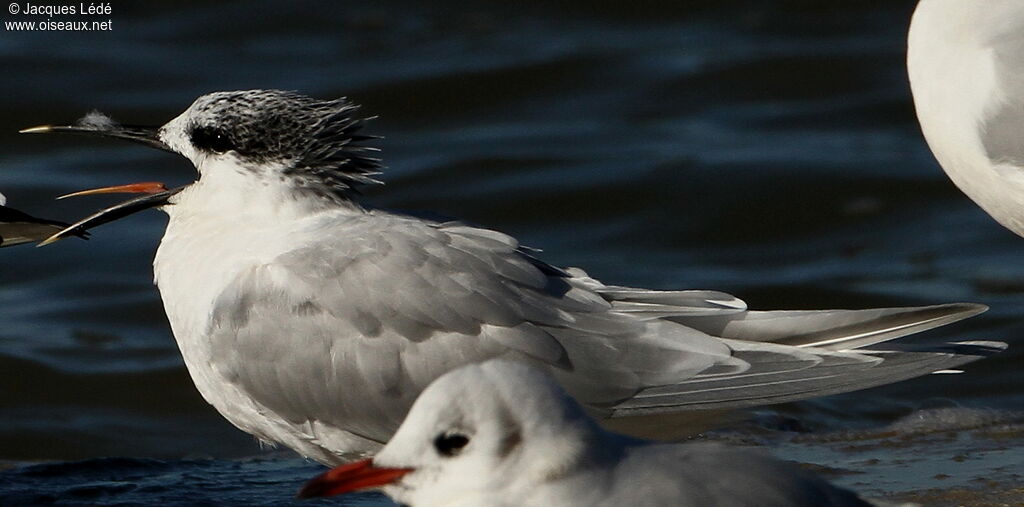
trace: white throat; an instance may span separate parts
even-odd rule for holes
[[[359,213],[359,208],[353,204],[350,210],[314,197],[301,196],[290,189],[286,182],[263,177],[235,164],[229,156],[202,160],[202,177],[172,198],[169,205],[164,207],[170,218],[154,260],[155,281],[159,288],[172,329],[187,363],[206,357],[206,344],[200,338],[205,335],[215,301],[240,273],[270,262],[279,255],[301,245],[300,232],[307,217],[313,217],[325,211]]]

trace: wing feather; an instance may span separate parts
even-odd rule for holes
[[[628,398],[644,387],[686,378],[718,365],[730,371],[747,367],[719,340],[675,323],[653,319],[637,319],[615,310],[615,303],[639,299],[658,300],[650,291],[625,295],[622,288],[614,299],[561,270],[546,267],[505,234],[454,224],[435,224],[397,217],[375,217],[358,222],[349,222],[326,242],[323,227],[315,229],[319,239],[242,273],[222,293],[214,307],[209,333],[220,372],[262,407],[300,427],[332,426],[377,440],[386,440],[417,394],[434,378],[461,364],[505,355],[540,363],[560,373],[573,392],[589,403],[606,407]],[[660,300],[693,303],[711,293],[664,295]]]
[[[546,366],[575,398],[607,416],[619,416],[712,407],[737,407],[850,390],[927,373],[927,369],[961,364],[979,356],[937,352],[891,353],[842,351],[944,324],[978,313],[981,307],[967,305],[855,312],[747,312],[745,303],[727,294],[713,291],[659,291],[604,285],[575,268],[563,270],[543,264],[508,235],[452,223],[440,224],[376,212],[356,217],[330,217],[310,229],[308,241],[295,241],[300,247],[240,273],[215,302],[208,331],[215,371],[271,418],[284,418],[307,440],[331,451],[341,444],[330,440],[341,431],[384,442],[398,425],[419,392],[435,378],[459,365],[499,357],[518,358]]]

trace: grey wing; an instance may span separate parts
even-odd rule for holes
[[[615,406],[610,417],[627,417],[696,410],[745,407],[793,401],[875,387],[951,369],[1002,352],[1007,346],[1004,342],[970,341],[928,345],[908,346],[889,345],[884,349],[840,353],[822,349],[804,349],[809,355],[801,365],[790,353],[774,355],[764,350],[765,343],[745,351],[744,342],[733,342],[737,357],[750,360],[753,367],[748,371],[737,374],[714,375],[700,374],[680,383],[644,389],[635,396]]]
[[[769,311],[747,311],[730,313],[673,316],[668,318],[720,338],[732,349],[734,358],[751,366],[740,372],[704,372],[674,384],[647,388],[612,408],[611,417],[624,417],[690,410],[732,408],[785,402],[875,387],[954,368],[1003,351],[1007,344],[999,342],[938,342],[907,345],[888,343],[898,338],[952,323],[984,312],[988,308],[979,304],[958,303],[920,307],[880,308],[861,310]]]
[[[918,307],[879,308],[862,310],[746,311],[743,303],[727,294],[702,291],[655,291],[622,287],[603,286],[578,269],[568,269],[580,280],[612,303],[613,311],[627,313],[636,318],[671,321],[716,337],[731,350],[733,364],[746,365],[740,369],[714,368],[674,382],[665,377],[661,385],[652,385],[598,415],[623,417],[708,409],[726,409],[785,402],[852,391],[896,382],[956,367],[1001,352],[1007,345],[1000,342],[927,343],[914,346],[894,345],[886,342],[969,318],[985,311],[985,305],[962,303]],[[680,311],[670,311],[676,305]]]
[[[725,338],[748,341],[767,342],[804,347],[819,347],[834,350],[858,349],[939,327],[983,313],[988,308],[984,305],[967,303],[956,303],[919,307],[876,308],[861,310],[763,311],[751,311],[729,314],[676,316],[671,319],[707,333]]]
[[[219,371],[260,406],[295,425],[309,427],[310,439],[317,439],[317,425],[341,429],[370,440],[385,441],[396,428],[417,394],[436,377],[462,364],[508,355],[546,366],[566,389],[600,416],[623,416],[713,407],[726,408],[778,402],[848,391],[921,375],[967,362],[997,350],[1001,344],[926,351],[848,351],[970,316],[984,308],[968,305],[857,311],[789,312],[747,312],[744,303],[724,293],[708,291],[658,291],[604,285],[577,269],[561,270],[536,260],[513,239],[501,233],[455,224],[437,224],[394,216],[373,214],[316,230],[317,241],[242,273],[216,302],[209,335]]]
[[[548,366],[580,401],[609,408],[647,386],[675,382],[705,371],[733,372],[747,368],[722,341],[678,324],[653,318],[634,318],[641,300],[650,300],[652,316],[670,314],[673,299],[679,303],[676,313],[694,312],[688,305],[716,307],[696,293],[664,295],[657,302],[652,294],[602,295],[587,281],[540,262],[505,234],[454,224],[435,224],[397,217],[368,215],[365,219],[346,221],[331,241],[318,241],[243,272],[219,298],[214,308],[209,333],[218,370],[262,408],[299,426],[329,425],[375,441],[385,441],[396,428],[417,394],[434,378],[459,365],[499,356],[513,356]],[[717,305],[718,311],[742,311],[731,297],[731,305]]]

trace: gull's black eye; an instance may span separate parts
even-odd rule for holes
[[[443,456],[450,457],[457,455],[469,442],[469,437],[458,433],[444,433],[437,436],[434,441],[434,445],[439,454]]]
[[[217,153],[223,153],[236,149],[230,139],[224,131],[218,128],[212,127],[194,127],[190,133],[190,140],[195,147],[201,150]]]

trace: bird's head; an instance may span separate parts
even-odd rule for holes
[[[46,125],[22,130],[23,133],[63,132],[125,139],[179,154],[191,160],[202,176],[221,167],[242,169],[262,178],[280,181],[302,192],[307,191],[315,194],[344,196],[361,184],[380,183],[373,177],[380,174],[380,160],[372,155],[378,150],[363,143],[374,138],[360,134],[364,120],[357,116],[358,107],[345,99],[320,100],[293,92],[276,90],[248,90],[211,93],[200,97],[184,112],[161,127],[151,127],[120,124],[97,112],[91,113],[74,125],[62,126]]]
[[[377,150],[362,143],[373,138],[359,134],[364,121],[356,115],[358,107],[345,99],[321,100],[291,92],[276,90],[249,90],[211,93],[200,97],[180,115],[156,130],[156,138],[169,149],[190,159],[203,177],[207,172],[229,168],[239,168],[265,180],[277,180],[298,191],[330,196],[344,196],[359,185],[379,183],[374,177],[380,173],[380,160],[372,156]]]
[[[529,365],[502,360],[494,360],[460,368],[440,377],[420,395],[396,434],[375,458],[339,467],[312,480],[300,493],[301,497],[326,496],[367,489],[381,489],[397,501],[411,505],[436,504],[504,491],[528,489],[568,473],[587,453],[589,443],[603,433],[575,402],[549,376]]]
[[[152,127],[121,124],[97,112],[88,114],[76,124],[63,126],[47,125],[22,130],[22,134],[61,132],[123,139],[182,155],[194,164],[201,180],[209,178],[223,180],[223,175],[238,176],[232,182],[245,181],[255,185],[268,186],[297,197],[340,202],[349,200],[359,185],[380,183],[374,176],[380,174],[380,160],[374,156],[378,150],[364,143],[375,138],[359,133],[365,120],[357,116],[358,107],[345,99],[322,100],[287,91],[273,90],[247,90],[209,93],[200,97],[180,115],[160,127]],[[122,185],[75,193],[148,192],[151,196],[133,205],[132,211],[164,205],[173,194],[162,192],[156,187]],[[91,224],[82,224],[78,230],[83,230]]]

